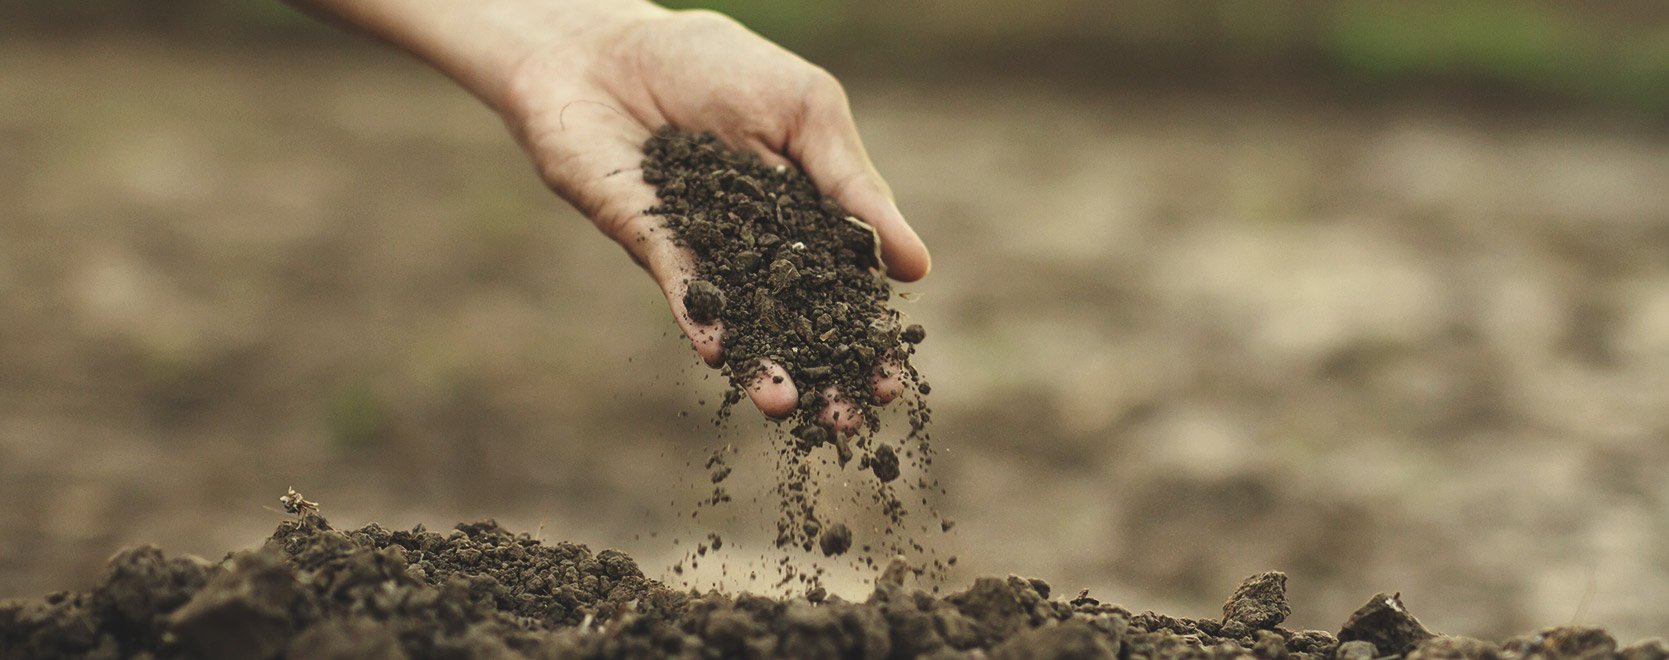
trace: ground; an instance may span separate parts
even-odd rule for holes
[[[916,360],[932,382],[943,509],[959,522],[943,544],[961,559],[950,581],[959,588],[977,575],[1017,573],[1138,609],[1211,618],[1243,576],[1286,571],[1294,628],[1330,628],[1377,592],[1397,592],[1432,630],[1494,638],[1569,622],[1605,625],[1622,641],[1669,633],[1669,502],[1669,198],[1669,135],[1643,120],[1571,110],[1311,90],[1103,89],[1092,84],[859,76],[847,80],[869,148],[935,255],[935,271],[901,308],[930,333]],[[141,541],[208,557],[259,543],[281,517],[276,497],[295,485],[341,525],[403,528],[493,517],[510,529],[631,552],[653,578],[714,527],[739,565],[769,542],[745,495],[725,517],[686,519],[705,479],[699,460],[725,441],[762,462],[769,434],[749,416],[722,437],[707,423],[720,389],[676,334],[655,288],[615,247],[543,189],[494,116],[438,76],[389,52],[331,47],[235,49],[135,37],[0,42],[0,502],[0,598],[89,586],[115,550]],[[856,574],[834,591],[862,598]]]

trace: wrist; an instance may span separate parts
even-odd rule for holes
[[[617,34],[632,24],[670,11],[645,0],[363,0],[289,0],[294,4],[323,13],[380,37],[412,53],[449,76],[491,106],[503,112],[511,101],[511,86],[528,60],[558,51],[580,66],[606,44],[610,34]]]
[[[518,81],[527,75],[530,67],[540,68],[543,74],[571,74],[586,68],[632,26],[670,11],[646,0],[493,0],[499,11],[483,12],[473,37],[452,34],[445,38],[453,44],[431,61],[501,113],[512,112]],[[558,62],[562,70],[553,71],[542,63]]]

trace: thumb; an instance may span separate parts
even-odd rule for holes
[[[801,165],[823,193],[860,219],[874,227],[879,235],[887,276],[907,282],[919,280],[931,270],[931,258],[924,243],[906,221],[894,202],[891,190],[871,162],[859,136],[843,88],[830,76],[826,83],[815,87],[806,101],[805,113],[786,150]]]

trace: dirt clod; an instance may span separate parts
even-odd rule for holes
[[[723,292],[710,282],[703,280],[693,280],[688,284],[683,300],[687,312],[691,321],[700,324],[710,324],[721,317],[725,306],[725,298]]]
[[[900,334],[900,340],[909,344],[920,344],[925,338],[925,329],[919,324],[911,324],[904,329]]]
[[[852,546],[852,535],[850,529],[843,523],[835,523],[823,531],[819,539],[819,546],[825,556],[833,556],[843,554]]]
[[[1371,642],[1379,652],[1401,655],[1407,653],[1421,642],[1434,636],[1403,605],[1398,594],[1378,593],[1347,619],[1338,636],[1341,642],[1360,640]]]
[[[869,460],[871,468],[877,479],[884,483],[890,482],[898,478],[900,474],[899,462],[896,453],[890,446],[883,444],[877,447],[873,455]]]
[[[1272,571],[1257,574],[1246,578],[1223,607],[1223,624],[1237,623],[1251,630],[1270,629],[1280,624],[1291,612],[1286,600],[1286,574]]]

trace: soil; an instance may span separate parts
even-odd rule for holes
[[[1241,578],[1269,567],[1287,571],[1293,612],[1284,625],[1333,631],[1376,591],[1396,592],[1431,629],[1496,640],[1568,621],[1603,626],[1625,641],[1669,633],[1669,441],[1669,195],[1669,138],[1661,124],[1523,103],[1507,116],[1463,98],[1324,96],[1274,89],[1153,91],[1015,79],[994,99],[990,80],[958,70],[939,82],[866,76],[846,79],[869,151],[943,268],[890,302],[929,332],[913,363],[933,380],[934,476],[956,487],[932,503],[958,520],[939,548],[962,556],[945,588],[959,591],[979,575],[1018,573],[1171,614],[1212,615]],[[291,483],[324,501],[334,523],[379,521],[392,530],[495,517],[510,528],[628,550],[650,577],[771,593],[773,441],[749,411],[719,440],[705,417],[723,395],[722,375],[699,368],[652,285],[580,214],[554,198],[492,115],[408,57],[375,48],[260,47],[119,34],[83,38],[17,33],[0,42],[0,525],[0,598],[89,590],[114,552],[141,542],[213,559],[268,537],[276,521],[258,512]],[[872,516],[844,515],[856,545],[831,563],[828,592],[860,601],[871,591],[843,562],[877,537]],[[723,485],[735,501],[691,521],[682,508],[713,491],[700,462],[726,441],[739,447]],[[712,530],[723,534],[722,558],[675,578],[668,567]],[[579,104],[565,112],[568,127],[619,120],[610,109]],[[873,475],[845,468],[854,491],[874,488]],[[759,581],[735,564],[758,561]]]
[[[661,204],[650,209],[696,257],[697,278],[687,283],[686,312],[695,323],[724,322],[723,365],[737,392],[761,371],[763,359],[773,361],[785,368],[802,394],[791,421],[812,423],[827,404],[830,387],[856,407],[865,426],[874,431],[879,423],[872,380],[885,369],[903,369],[908,388],[920,377],[908,364],[911,348],[925,336],[918,324],[905,333],[898,312],[885,306],[892,293],[883,273],[875,231],[820,194],[809,178],[794,168],[767,165],[751,152],[729,149],[710,134],[694,135],[665,126],[646,143],[643,179],[656,187]]]
[[[0,659],[49,657],[268,658],[540,657],[1049,658],[1320,658],[1455,658],[1556,657],[1658,659],[1669,657],[1669,645],[1658,639],[1623,648],[1604,630],[1586,627],[1551,628],[1499,644],[1426,632],[1394,595],[1376,594],[1335,633],[1286,629],[1286,575],[1273,571],[1248,577],[1224,605],[1222,619],[1177,618],[1103,603],[1084,592],[1065,600],[1040,579],[986,577],[943,599],[908,585],[909,569],[889,564],[864,602],[849,602],[818,591],[805,598],[777,599],[753,595],[675,590],[645,576],[626,554],[510,533],[492,521],[462,524],[446,534],[427,530],[389,531],[375,524],[353,531],[337,531],[311,507],[282,523],[263,547],[232,553],[218,564],[193,557],[169,557],[153,546],[125,550],[111,559],[103,579],[87,593],[60,592],[37,600],[0,602]]]
[[[780,500],[776,547],[832,556],[843,555],[853,544],[853,529],[817,507],[825,491],[815,476],[819,459],[845,468],[854,459],[879,482],[871,498],[890,524],[861,546],[863,556],[852,559],[870,566],[900,554],[916,555],[919,570],[942,573],[947,565],[903,526],[910,509],[892,483],[902,475],[901,458],[925,474],[932,458],[927,428],[932,416],[924,398],[930,387],[909,361],[926,334],[921,324],[906,324],[901,313],[887,305],[892,294],[879,253],[876,231],[819,193],[812,181],[795,167],[766,165],[753,152],[728,148],[711,134],[691,134],[664,126],[644,146],[643,179],[655,187],[661,204],[649,209],[695,258],[696,272],[682,297],[690,320],[702,324],[722,322],[723,371],[732,386],[717,416],[721,425],[767,360],[783,366],[801,393],[797,407],[782,422],[788,433],[780,435],[776,492]],[[898,374],[908,430],[898,443],[881,443],[881,402],[873,389],[876,376]],[[836,399],[850,403],[861,421],[853,438],[829,431],[818,416]],[[778,565],[785,585],[798,581],[808,591],[820,587],[821,569],[790,560]],[[936,522],[940,518],[929,497],[938,484],[925,477],[902,490],[917,490],[923,508]],[[920,525],[921,531],[945,531],[943,523]],[[718,488],[705,506],[719,504],[721,492]],[[726,467],[714,472],[715,485],[728,473]],[[691,562],[706,554],[699,546]]]

